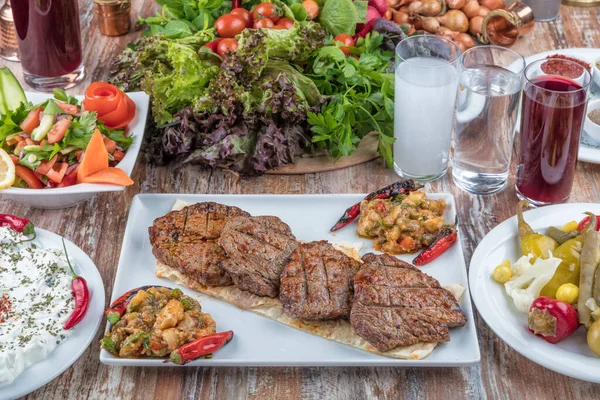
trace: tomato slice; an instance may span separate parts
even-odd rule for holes
[[[100,119],[104,122],[107,127],[115,129],[121,129],[127,126],[135,116],[136,112],[136,106],[134,102],[124,93],[123,97],[125,101],[116,110],[110,113],[105,115]]]
[[[61,183],[65,175],[66,171],[68,168],[68,163],[58,163],[60,164],[56,164],[47,172],[46,176],[52,181],[56,183]]]
[[[46,161],[42,161],[40,165],[36,168],[35,172],[36,172],[42,175],[45,175],[52,169],[58,158],[58,154],[51,159],[52,160]]]
[[[37,177],[32,170],[24,166],[20,165],[16,165],[15,168],[16,175],[24,181],[30,189],[42,189],[43,186],[41,181]]]
[[[38,108],[31,110],[25,119],[20,125],[20,127],[25,133],[30,134],[32,133],[34,129],[38,127],[40,123],[40,115],[42,108],[38,106]]]
[[[57,185],[58,188],[71,186],[76,184],[77,178],[77,173],[78,167],[75,168],[75,169],[70,172],[70,173],[65,175],[61,182]]]
[[[47,137],[50,144],[56,143],[63,139],[70,125],[71,121],[70,117],[67,117],[56,122],[52,127]]]
[[[55,101],[55,104],[65,113],[67,113],[73,115],[77,114],[79,111],[78,107],[76,105],[68,104],[63,102]]]
[[[94,82],[89,85],[85,92],[84,109],[88,111],[96,111],[99,118],[114,111],[119,105],[122,100],[123,92],[115,86],[105,82]]]

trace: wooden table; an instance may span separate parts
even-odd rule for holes
[[[110,367],[100,364],[98,339],[103,335],[101,331],[82,357],[57,379],[27,397],[34,399],[99,398],[106,399],[129,398],[225,398],[291,399],[300,398],[416,398],[439,399],[466,398],[530,399],[553,398],[561,399],[600,398],[600,386],[560,375],[535,364],[511,349],[490,330],[480,317],[476,314],[479,343],[481,347],[481,364],[470,368],[145,368]],[[110,297],[131,199],[136,193],[259,193],[294,194],[317,193],[366,193],[388,184],[398,177],[378,161],[332,172],[295,176],[267,176],[239,179],[231,173],[178,166],[158,167],[145,163],[140,156],[133,175],[135,185],[122,192],[102,194],[83,204],[64,210],[35,210],[0,197],[0,212],[13,213],[33,220],[37,226],[65,236],[81,247],[95,262],[105,282],[107,301]],[[508,189],[496,195],[481,197],[465,194],[453,184],[450,174],[426,187],[431,192],[449,192],[455,194],[462,223],[460,227],[467,264],[478,242],[496,225],[515,214],[514,165]],[[573,47],[600,47],[600,8],[575,8],[562,6],[560,18],[554,22],[536,24],[534,31],[519,40],[514,49],[526,56],[548,50]],[[110,62],[137,34],[114,38],[101,36],[92,17],[92,2],[81,0],[80,5],[87,79],[72,92],[80,94],[90,81],[106,79]],[[600,166],[579,162],[571,202],[600,202]],[[157,8],[153,0],[133,0],[132,14],[147,16]],[[20,77],[20,64],[6,63]]]

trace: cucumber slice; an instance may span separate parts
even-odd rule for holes
[[[36,141],[40,141],[45,138],[48,133],[51,129],[54,121],[54,115],[43,115],[39,126],[33,130],[31,134],[31,138]]]
[[[0,68],[0,114],[5,114],[9,111],[15,110],[23,103],[27,104],[27,100],[23,89],[9,68],[5,67]]]
[[[27,145],[23,147],[23,151],[26,152],[38,151],[42,150],[42,147],[39,145],[35,145],[36,144],[32,145]]]

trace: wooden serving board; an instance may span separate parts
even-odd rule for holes
[[[375,159],[379,157],[377,150],[378,144],[378,136],[376,132],[372,132],[363,138],[355,152],[348,156],[342,157],[336,162],[326,154],[314,156],[297,157],[294,164],[289,164],[277,169],[271,170],[265,173],[275,175],[289,175],[304,174],[331,171],[345,168],[361,164]]]

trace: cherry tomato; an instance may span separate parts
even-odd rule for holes
[[[246,23],[246,27],[248,28],[252,28],[253,24],[253,18],[251,12],[243,8],[234,8],[230,13],[230,14],[239,16],[239,17],[243,18]]]
[[[319,7],[317,3],[313,0],[303,0],[302,5],[305,9],[308,15],[308,20],[312,20],[316,19],[319,14]]]
[[[214,26],[218,34],[222,38],[233,38],[237,35],[241,33],[246,27],[246,21],[241,17],[237,15],[229,14],[225,14],[217,19]]]
[[[335,36],[334,41],[337,42],[344,44],[346,46],[341,46],[340,48],[346,55],[350,55],[351,53],[350,49],[347,47],[354,47],[355,43],[351,35],[345,34],[339,34]]]
[[[253,20],[256,21],[261,17],[268,18],[275,23],[279,20],[280,16],[276,13],[274,4],[269,2],[259,3],[253,10],[252,13]]]
[[[275,25],[271,19],[267,18],[262,18],[260,19],[255,21],[253,27],[254,29],[269,28],[273,28]]]
[[[283,29],[289,29],[293,27],[294,23],[295,22],[291,19],[287,18],[280,18],[275,25],[275,27],[279,27]]]
[[[219,44],[217,50],[217,54],[218,54],[223,57],[227,55],[232,52],[236,51],[238,47],[238,43],[237,39],[233,38],[226,38],[228,39],[223,39]]]

